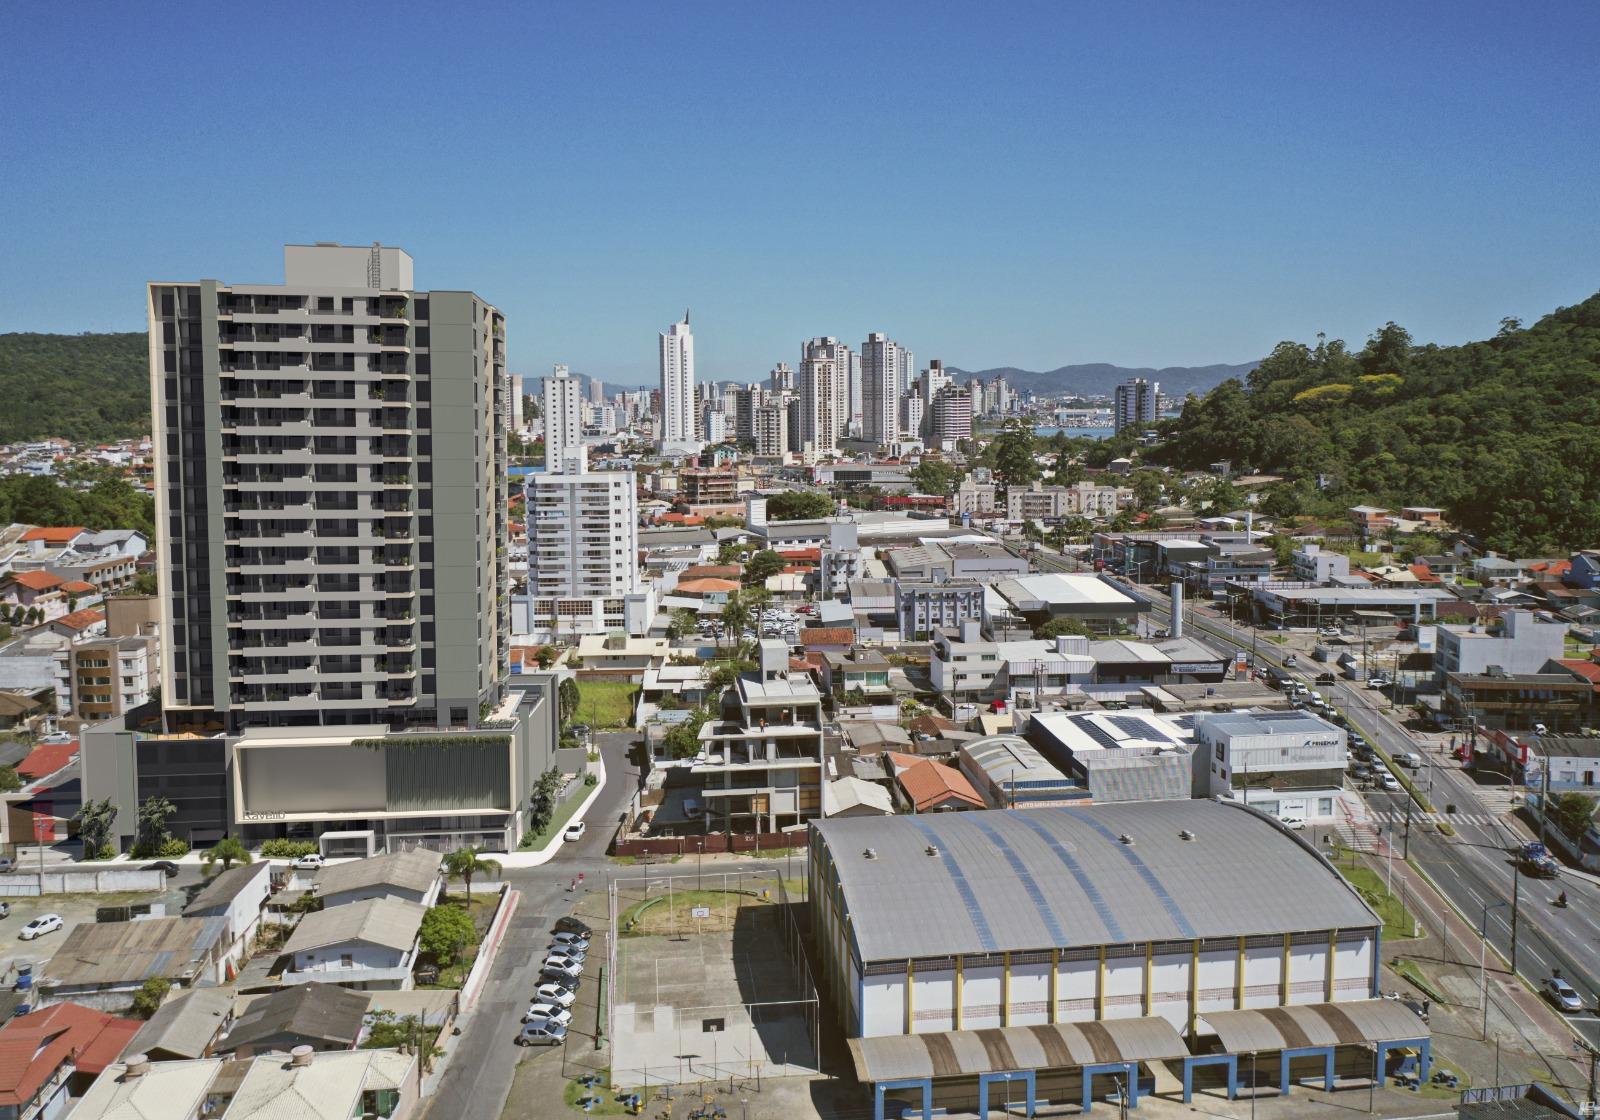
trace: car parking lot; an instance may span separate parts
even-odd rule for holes
[[[0,920],[0,984],[8,986],[15,980],[17,966],[24,963],[35,964],[49,959],[76,925],[95,922],[97,911],[104,907],[124,907],[165,903],[169,916],[181,913],[186,893],[179,887],[158,893],[132,892],[7,897],[11,916]],[[30,919],[48,913],[59,914],[63,922],[61,929],[32,940],[20,940],[19,933]]]

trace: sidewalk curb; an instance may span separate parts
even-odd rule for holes
[[[503,942],[512,917],[520,902],[521,892],[513,889],[507,891],[507,895],[483,948],[476,960],[461,993],[459,1015],[464,1016],[472,1011],[481,995]]]

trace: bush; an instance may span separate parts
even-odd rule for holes
[[[190,846],[187,841],[176,838],[169,838],[161,844],[157,851],[158,858],[171,859],[180,858],[189,854]]]
[[[270,839],[261,843],[260,852],[263,857],[278,859],[295,859],[306,855],[317,854],[318,846],[314,840]]]
[[[133,996],[133,1011],[139,1018],[149,1020],[160,1007],[171,988],[171,982],[163,978],[154,977],[145,981]]]
[[[118,852],[115,845],[107,843],[100,846],[98,850],[93,853],[86,849],[83,857],[84,861],[102,861],[116,859]]]
[[[448,965],[455,962],[463,950],[476,941],[476,932],[472,919],[466,911],[451,905],[440,905],[432,908],[425,914],[420,926],[420,948],[441,965]]]
[[[590,773],[585,776],[584,783],[585,787],[592,787],[598,785],[598,775]]]

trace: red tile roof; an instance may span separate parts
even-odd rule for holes
[[[53,620],[53,625],[61,625],[73,630],[83,630],[105,620],[106,616],[104,612],[93,608],[88,608],[76,611]]]
[[[813,547],[790,550],[778,550],[778,555],[785,560],[801,562],[807,561],[820,562],[821,556],[821,549]]]
[[[19,1106],[29,1101],[69,1059],[83,1073],[97,1075],[119,1056],[142,1024],[134,1020],[122,1019],[74,1003],[61,1003],[8,1021],[0,1029],[0,1105]]]
[[[684,581],[680,580],[676,589],[681,592],[692,595],[703,595],[709,593],[737,591],[740,586],[739,582],[732,580],[708,578]]]
[[[954,802],[981,809],[986,807],[985,802],[961,771],[931,759],[922,759],[900,771],[897,779],[918,812]]]
[[[59,577],[48,572],[36,570],[11,573],[12,582],[35,591],[44,591],[56,588],[62,585],[64,581]]]
[[[63,593],[74,594],[94,593],[98,590],[93,584],[80,580],[71,580],[62,584],[60,589]]]
[[[47,543],[66,544],[71,542],[75,538],[87,530],[83,527],[35,527],[25,532],[19,540],[24,541],[43,541]]]
[[[799,632],[799,644],[804,647],[832,645],[850,646],[856,641],[854,631],[848,628],[805,628]]]
[[[42,744],[35,747],[16,767],[17,774],[29,781],[36,781],[55,773],[68,764],[79,752],[79,742],[75,740],[70,742]]]
[[[1584,659],[1558,659],[1558,663],[1576,675],[1592,682],[1595,686],[1596,690],[1600,692],[1600,663]]]

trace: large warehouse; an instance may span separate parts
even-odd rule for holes
[[[1228,1061],[1228,1031],[1204,1017],[1307,1004],[1295,1013],[1332,1024],[1339,1045],[1378,1045],[1393,1043],[1392,1021],[1376,1037],[1359,1023],[1384,1017],[1381,1008],[1362,1018],[1376,992],[1381,924],[1373,912],[1309,843],[1250,808],[1206,799],[813,822],[809,855],[810,895],[825,984],[834,998],[864,1082],[882,1085],[919,1084],[932,1094],[940,1077],[1029,1078],[1070,1067],[1081,1070],[1086,1100],[1093,1075],[1120,1064],[1133,1074],[1141,1061],[1185,1059],[1185,1080],[1191,1062]],[[1046,1060],[990,1045],[996,1036],[1031,1033]]]

